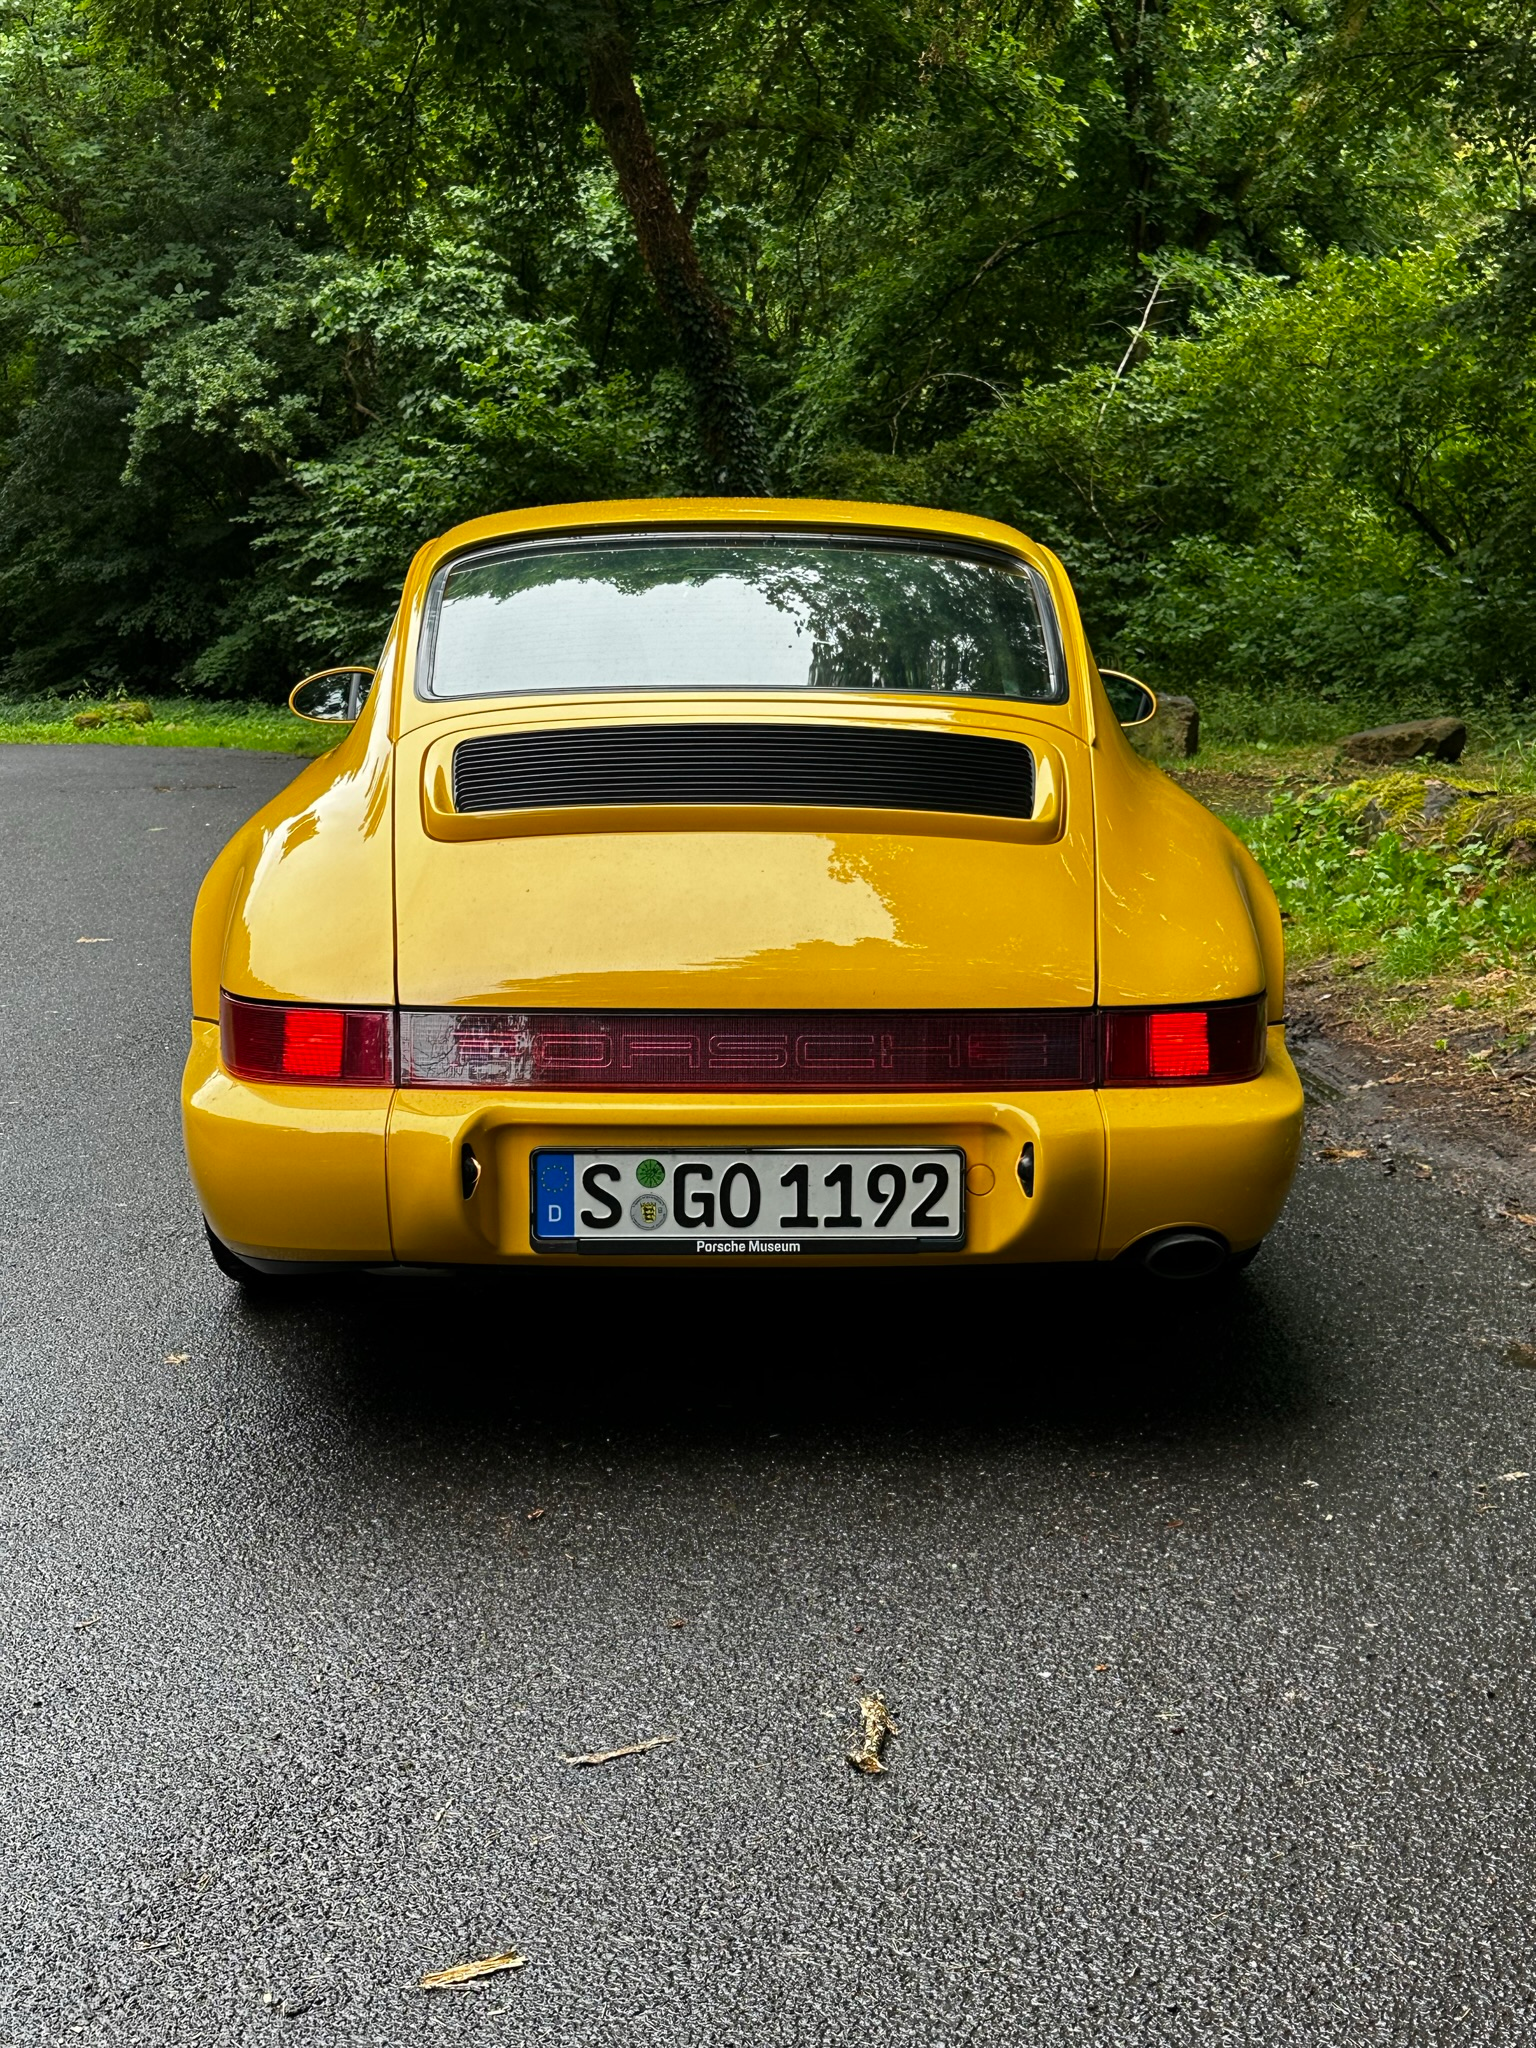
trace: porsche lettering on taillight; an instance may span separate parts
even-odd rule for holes
[[[861,1092],[1092,1086],[1095,1050],[1092,1013],[1086,1010],[996,1011],[622,1013],[491,1012],[487,1011],[403,1011],[400,1023],[402,1085],[425,1087],[559,1088],[779,1092]]]
[[[223,994],[220,1005],[221,1057],[226,1070],[237,1078],[256,1081],[359,1086],[389,1085],[393,1078],[393,1011],[251,1002]]]

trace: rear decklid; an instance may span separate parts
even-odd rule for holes
[[[396,820],[398,990],[402,1005],[581,1009],[1006,1008],[1090,1004],[1094,998],[1093,839],[1087,750],[1061,716],[975,701],[808,701],[806,693],[692,693],[482,706],[408,731],[399,739]]]

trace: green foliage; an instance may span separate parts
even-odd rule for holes
[[[1393,258],[1327,257],[1294,283],[1244,278],[1123,377],[1088,369],[1004,405],[930,460],[949,494],[1018,514],[1077,563],[1088,610],[1112,630],[1107,656],[1205,698],[1235,692],[1401,715],[1528,694],[1535,592],[1524,539],[1536,501],[1533,387],[1487,339],[1477,271],[1446,241]]]
[[[304,0],[0,0],[0,691],[165,689],[278,698],[302,667],[372,657],[414,547],[453,522],[518,504],[697,488],[709,476],[686,349],[664,318],[587,91],[592,39],[622,32],[663,167],[733,339],[780,489],[943,503],[1021,524],[1067,558],[1099,653],[1260,737],[1321,740],[1365,719],[1460,707],[1518,724],[1532,695],[1536,209],[1523,204],[1536,147],[1525,18],[1513,0],[1223,7],[1214,0],[1077,0],[1029,11],[1002,0],[718,0],[557,0],[377,0],[350,12]]]
[[[287,276],[229,294],[222,317],[191,327],[147,361],[130,425],[130,476],[168,436],[189,435],[263,457],[277,475],[252,493],[247,514],[259,567],[223,632],[193,663],[191,680],[214,688],[251,682],[252,654],[280,636],[309,651],[341,650],[338,659],[372,654],[407,560],[422,541],[456,521],[524,503],[621,494],[657,471],[653,430],[626,375],[600,380],[566,320],[522,320],[510,309],[507,271],[466,238],[433,246],[420,261],[395,256],[375,263],[334,252],[299,257]],[[302,350],[310,358],[308,379],[292,381],[289,366]]]
[[[124,88],[77,11],[58,9],[43,36],[31,20],[11,34],[11,167],[29,202],[28,236],[0,277],[0,332],[10,371],[0,401],[0,615],[10,687],[182,683],[228,695],[280,690],[304,663],[374,656],[410,553],[443,525],[517,504],[643,488],[667,470],[644,399],[622,367],[600,377],[567,316],[528,318],[512,255],[476,194],[452,193],[452,214],[409,236],[401,252],[375,261],[337,248],[280,170],[281,121],[269,106],[190,107],[163,83]],[[30,156],[22,140],[52,121],[64,171]]]

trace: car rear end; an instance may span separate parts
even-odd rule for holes
[[[687,1260],[1084,1261],[1180,1232],[1226,1251],[1258,1242],[1280,1204],[1294,1159],[1299,1092],[1271,1018],[1259,936],[1182,999],[1105,1005],[1100,986],[1101,887],[1095,767],[1095,703],[1070,591],[1052,558],[986,523],[855,507],[617,508],[448,536],[416,569],[403,616],[392,749],[395,988],[387,1005],[281,1003],[225,987],[218,1069],[235,1086],[384,1102],[378,1174],[395,1262],[476,1265]]]

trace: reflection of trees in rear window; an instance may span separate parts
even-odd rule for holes
[[[935,692],[1044,700],[1055,694],[1036,582],[1024,566],[889,544],[729,539],[597,543],[514,551],[455,565],[441,582],[429,692],[441,696],[643,688],[748,687]]]

